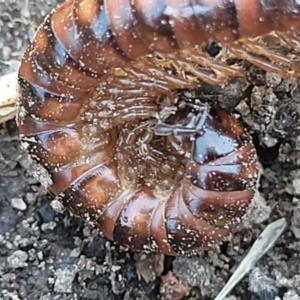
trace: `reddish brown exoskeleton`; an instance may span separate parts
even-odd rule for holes
[[[20,93],[18,115],[18,122],[22,140],[30,154],[47,176],[50,191],[61,199],[65,206],[79,216],[97,223],[106,237],[136,250],[149,249],[171,255],[193,253],[226,239],[244,214],[253,196],[258,175],[257,158],[251,139],[241,124],[224,110],[208,106],[182,104],[180,92],[197,88],[202,81],[212,84],[224,84],[229,78],[243,74],[244,70],[210,58],[205,52],[205,45],[212,40],[223,45],[237,59],[244,59],[267,71],[272,71],[284,76],[293,76],[300,69],[297,62],[269,49],[265,44],[271,38],[295,50],[299,42],[296,33],[300,24],[299,3],[292,0],[263,1],[255,0],[219,0],[215,1],[181,0],[134,1],[124,0],[67,0],[47,17],[37,32],[35,39],[25,52],[19,74]]]

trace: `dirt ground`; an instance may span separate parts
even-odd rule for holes
[[[66,211],[60,214],[54,211],[50,205],[52,199],[32,175],[34,171],[26,154],[20,147],[15,121],[11,120],[0,126],[0,299],[7,300],[27,299],[31,300],[40,299],[176,299],[176,290],[188,292],[184,299],[213,299],[226,283],[260,233],[269,223],[282,217],[286,217],[289,227],[275,245],[258,263],[255,269],[238,284],[227,300],[239,299],[244,300],[300,299],[300,137],[299,115],[300,89],[297,79],[285,80],[274,74],[267,74],[250,66],[247,78],[229,85],[224,91],[207,89],[203,94],[209,93],[211,98],[222,101],[227,108],[239,112],[252,135],[260,158],[262,172],[258,196],[250,212],[241,226],[237,229],[232,240],[213,251],[206,251],[193,258],[180,257],[175,258],[156,256],[137,256],[100,237],[98,231],[88,226],[78,219],[71,216]],[[33,35],[36,27],[51,8],[61,1],[23,0],[0,0],[0,75],[16,71],[24,49]],[[142,272],[150,262],[153,266],[154,274]]]

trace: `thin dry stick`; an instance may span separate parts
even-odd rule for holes
[[[285,230],[287,226],[287,222],[285,218],[282,218],[268,225],[257,239],[248,253],[241,263],[222,290],[214,300],[223,300],[243,277],[251,270],[260,259],[264,255],[272,248],[277,240]]]

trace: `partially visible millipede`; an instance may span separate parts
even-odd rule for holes
[[[137,251],[144,250],[158,251],[170,255],[194,253],[227,239],[244,214],[253,197],[258,177],[257,156],[250,137],[241,124],[225,110],[182,96],[184,91],[195,90],[203,82],[214,85],[223,85],[231,78],[245,75],[245,71],[242,67],[208,56],[204,49],[211,40],[220,44],[237,60],[246,60],[263,70],[277,73],[284,77],[297,76],[300,64],[296,55],[300,39],[297,32],[300,26],[299,2],[292,0],[108,0],[67,0],[50,14],[39,28],[34,40],[25,52],[19,73],[19,87],[18,124],[23,144],[39,167],[40,176],[46,176],[49,190],[61,200],[63,204],[78,216],[96,223],[107,238]],[[267,47],[271,43],[276,51]]]

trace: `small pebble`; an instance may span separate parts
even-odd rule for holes
[[[66,268],[64,269],[60,269],[56,270],[55,274],[56,278],[54,286],[54,291],[58,293],[71,293],[72,291],[72,283],[74,279],[77,272],[76,268],[69,268],[71,269]]]
[[[9,265],[12,269],[15,269],[25,267],[28,265],[26,262],[28,258],[28,254],[24,251],[20,250],[16,250],[14,253],[7,258],[7,261]]]
[[[275,299],[278,293],[278,287],[277,289],[275,280],[269,277],[262,272],[259,268],[255,268],[251,273],[249,277],[249,290],[253,292],[258,296],[260,300],[270,300]]]
[[[12,197],[11,202],[12,207],[16,209],[21,211],[25,211],[27,209],[27,205],[26,204],[23,200],[22,198],[13,198]]]
[[[12,51],[10,47],[6,46],[4,46],[2,50],[3,59],[4,61],[8,61],[10,59],[11,53]]]

